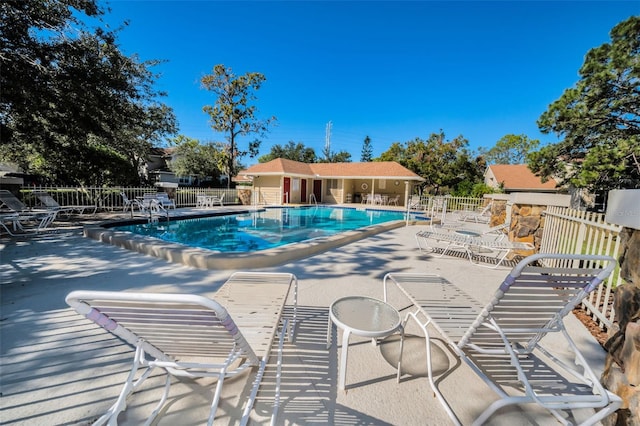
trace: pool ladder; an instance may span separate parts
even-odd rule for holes
[[[314,193],[310,193],[312,194],[309,194],[309,202],[311,205],[312,201],[317,207],[317,203],[318,204]]]

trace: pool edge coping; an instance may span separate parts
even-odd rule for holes
[[[243,253],[226,253],[207,249],[195,248],[176,243],[167,242],[151,237],[139,235],[123,231],[117,231],[106,227],[102,224],[84,226],[83,235],[88,238],[129,250],[163,259],[170,262],[203,269],[217,270],[234,269],[252,269],[278,266],[290,262],[310,257],[326,251],[335,248],[393,229],[406,226],[406,222],[402,220],[396,220],[334,235],[255,252]],[[193,217],[186,215],[180,219],[188,219]]]

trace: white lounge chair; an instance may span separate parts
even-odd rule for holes
[[[484,208],[479,211],[461,211],[459,220],[468,222],[481,223],[485,224],[490,222],[491,218],[491,213],[492,203],[488,203]]]
[[[10,236],[19,236],[32,234],[51,231],[49,227],[55,220],[57,213],[56,211],[38,212],[34,212],[28,213],[4,213],[0,214],[0,225]]]
[[[448,230],[458,229],[462,227],[463,223],[459,221],[458,213],[452,211],[448,211],[448,202],[446,198],[442,197],[434,197],[431,202],[431,206],[428,213],[430,220],[429,226],[432,231],[437,232],[445,232]]]
[[[288,329],[290,341],[293,337],[297,302],[297,278],[291,273],[252,273],[240,272],[232,275],[216,294],[214,300],[199,295],[150,293],[88,291],[73,291],[66,298],[67,303],[78,312],[134,347],[135,353],[130,373],[115,403],[95,424],[116,423],[119,413],[125,410],[127,398],[137,390],[154,369],[163,369],[167,376],[164,392],[146,424],[150,424],[165,404],[170,388],[172,376],[191,378],[216,377],[217,381],[208,421],[209,426],[213,423],[225,379],[236,375],[248,369],[256,368],[257,372],[240,423],[247,423],[263,376],[275,336],[280,328],[275,400],[273,408],[272,425],[277,417],[283,342]],[[294,287],[294,306],[292,324],[282,314],[293,283]]]
[[[13,236],[43,232],[51,230],[49,227],[55,220],[57,215],[57,210],[41,209],[30,209],[12,193],[7,190],[0,190],[0,225],[8,234]]]
[[[0,190],[0,211],[2,210],[7,211],[13,213],[27,213],[31,211],[24,203],[17,198],[14,194],[7,190]]]
[[[68,205],[62,206],[49,194],[45,192],[34,192],[34,194],[39,201],[40,205],[44,208],[58,211],[58,213],[70,213],[75,212],[79,214],[83,214],[86,210],[88,211],[92,210],[92,214],[95,214],[97,210],[97,205]]]
[[[474,420],[473,425],[485,424],[499,409],[510,405],[535,404],[549,411],[556,419],[565,424],[569,421],[560,411],[571,417],[571,410],[592,409],[597,410],[582,424],[594,424],[615,411],[622,404],[619,397],[603,388],[597,375],[593,372],[565,329],[563,319],[581,300],[611,274],[616,265],[615,259],[606,256],[537,254],[524,259],[508,274],[488,305],[481,304],[456,286],[438,275],[424,274],[387,274],[383,281],[385,302],[388,296],[389,286],[392,282],[413,303],[413,310],[406,315],[404,325],[411,319],[417,323],[426,337],[427,368],[430,386],[454,424],[463,424],[455,413],[438,386],[451,373],[450,369],[435,377],[431,363],[431,348],[433,339],[443,340],[453,355],[448,365],[458,368],[461,359],[499,396]],[[547,334],[555,334],[564,340],[574,359],[566,359],[545,349],[540,340]],[[398,381],[402,375],[402,340],[398,368]]]
[[[462,229],[454,230],[450,232],[435,230],[426,230],[418,232],[415,236],[419,251],[430,250],[435,257],[441,257],[447,254],[454,253],[454,250],[463,250],[466,254],[470,262],[476,265],[491,268],[496,268],[500,266],[510,252],[515,250],[523,252],[526,254],[531,254],[535,248],[532,243],[510,241],[502,237],[498,234],[492,234],[489,232],[505,225],[501,225],[496,227],[484,234]],[[490,258],[495,262],[491,264],[484,264],[477,259],[488,260]],[[430,243],[430,241],[446,244],[443,247]],[[488,256],[491,252],[495,256]]]

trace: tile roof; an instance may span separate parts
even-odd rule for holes
[[[546,182],[542,182],[540,177],[536,175],[525,164],[511,165],[499,164],[489,166],[486,172],[490,169],[498,184],[502,182],[505,190],[520,190],[524,189],[535,190],[555,190],[557,184],[554,179],[550,179]]]
[[[240,172],[239,175],[291,175],[328,178],[394,178],[423,181],[423,178],[402,166],[398,162],[393,162],[333,163],[312,163],[308,164],[286,159],[279,158],[266,163],[260,163],[250,167]]]

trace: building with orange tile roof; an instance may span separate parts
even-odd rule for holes
[[[512,164],[497,164],[488,166],[484,174],[485,184],[493,188],[502,188],[506,193],[519,192],[534,192],[557,193],[562,189],[557,186],[557,182],[553,179],[543,182],[540,177],[536,175],[524,164],[510,165]]]
[[[256,204],[280,204],[313,202],[338,204],[360,202],[367,196],[379,195],[388,201],[393,199],[396,205],[404,205],[415,184],[423,182],[423,178],[395,162],[331,163],[305,163],[279,158],[268,162],[256,164],[240,172],[238,177],[246,177],[252,180]]]

